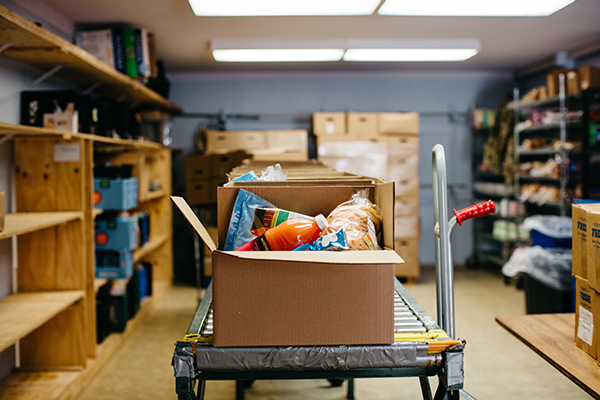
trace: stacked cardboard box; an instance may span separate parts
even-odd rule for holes
[[[192,155],[186,156],[184,161],[185,169],[186,191],[186,198],[191,205],[199,205],[216,204],[217,200],[217,192],[216,188],[228,181],[227,174],[230,170],[240,164],[244,158],[250,157],[243,151],[235,151],[235,152],[207,155]]]
[[[252,155],[255,160],[267,160],[280,161],[284,160],[295,161],[303,161],[308,160],[308,132],[305,130],[277,130],[255,131],[213,131],[209,130],[205,132],[205,148],[207,154],[218,154],[241,150]]]
[[[593,357],[597,359],[600,354],[598,347],[600,343],[600,273],[599,269],[600,255],[600,203],[590,203],[586,204],[573,204],[572,209],[573,236],[572,245],[572,272],[576,280],[575,303],[575,311],[576,315],[575,326],[575,342],[577,346]]]
[[[350,112],[348,113],[314,113],[313,118],[313,128],[317,138],[319,161],[338,170],[365,176],[371,176],[395,182],[395,247],[406,263],[396,266],[395,275],[413,281],[420,275],[418,252],[420,231],[419,198],[419,113],[366,113]]]

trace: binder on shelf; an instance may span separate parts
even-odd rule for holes
[[[146,29],[143,28],[134,30],[135,38],[135,52],[136,58],[137,76],[141,77],[146,78],[150,77],[150,59],[149,48],[148,33]]]
[[[125,74],[131,77],[137,77],[137,66],[135,46],[135,30],[132,28],[125,28],[122,30],[123,36],[123,41],[125,58]]]
[[[113,43],[114,61],[114,66],[116,70],[122,73],[126,74],[125,61],[125,56],[124,39],[123,34],[121,30],[112,30]]]

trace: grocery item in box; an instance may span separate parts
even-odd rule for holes
[[[236,199],[228,229],[227,236],[224,247],[225,251],[235,250],[256,238],[251,231],[256,208],[260,206],[265,207],[275,207],[274,205],[254,194],[245,190],[240,190]]]
[[[323,236],[337,231],[343,228],[346,233],[347,242],[350,249],[359,250],[379,250],[380,248],[377,242],[377,235],[381,226],[381,217],[379,208],[368,199],[368,190],[360,190],[352,196],[352,199],[341,204],[332,211],[327,218],[329,225],[322,233]]]

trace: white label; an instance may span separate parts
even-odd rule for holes
[[[79,143],[75,143],[71,144],[54,144],[54,162],[79,162],[81,159],[81,149]]]
[[[331,135],[335,133],[335,123],[330,121],[325,123],[325,129],[327,134]]]
[[[586,343],[592,347],[593,335],[593,327],[594,329],[593,320],[593,315],[590,311],[586,309],[579,305],[579,317],[577,333],[577,337],[581,339]]]

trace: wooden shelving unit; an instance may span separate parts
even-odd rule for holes
[[[0,240],[17,235],[22,235],[59,225],[75,220],[83,218],[83,212],[36,212],[10,213],[5,216],[5,227],[0,233]]]
[[[82,289],[73,291],[33,292],[12,294],[0,300],[0,352],[5,350],[19,340],[23,338],[75,303],[83,298],[85,293]]]
[[[21,367],[0,382],[0,397],[15,399],[73,399],[111,356],[126,337],[134,330],[172,282],[172,221],[170,200],[171,186],[171,150],[155,142],[127,140],[0,122],[0,137],[13,140],[13,151],[16,212],[7,215],[0,240],[17,236],[17,292],[0,300],[0,353],[19,341]],[[95,278],[94,221],[103,211],[93,207],[93,169],[95,162],[134,163],[133,176],[137,177],[140,185],[138,209],[148,212],[151,220],[149,242],[134,253],[136,261],[149,261],[152,265],[152,295],[142,302],[141,308],[122,334],[111,334],[100,344],[96,344],[96,293],[108,281]],[[73,44],[0,6],[0,45],[3,55],[40,70],[40,77],[55,75],[86,90],[105,95],[143,110],[157,110],[170,115],[180,114],[182,110],[138,81],[122,74]],[[66,161],[54,158],[56,146],[70,146],[78,156]]]
[[[45,72],[52,70],[57,67],[56,75],[85,88],[95,87],[96,92],[113,97],[121,98],[129,102],[139,102],[140,106],[150,109],[160,109],[173,114],[181,114],[181,109],[156,93],[138,81],[119,72],[82,49],[60,37],[49,32],[30,21],[12,12],[4,7],[0,7],[0,43],[10,44],[3,54],[18,61],[40,69]]]

